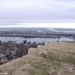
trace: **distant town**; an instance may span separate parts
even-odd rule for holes
[[[75,29],[64,29],[56,28],[58,29],[48,28],[4,28],[0,29],[0,36],[3,37],[18,37],[31,38],[57,38],[66,37],[73,38],[74,40],[75,36]]]

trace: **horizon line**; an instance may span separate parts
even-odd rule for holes
[[[16,23],[18,24],[10,25],[1,25],[0,28],[69,28],[74,29],[75,27],[75,23]]]

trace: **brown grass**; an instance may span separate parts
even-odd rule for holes
[[[75,70],[72,70],[72,69],[75,65],[75,42],[52,42],[49,44],[44,45],[46,46],[38,46],[38,48],[30,48],[28,54],[28,55],[21,57],[23,58],[19,58],[17,59],[12,61],[0,66],[0,73],[4,71],[7,71],[8,73],[8,75],[49,75],[47,74],[54,75],[75,75]]]

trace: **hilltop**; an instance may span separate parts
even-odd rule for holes
[[[45,44],[45,46],[43,46],[39,45],[38,48],[30,48],[28,52],[28,55],[26,55],[20,58],[14,60],[2,65],[0,65],[0,75],[3,75],[1,74],[6,72],[7,74],[8,75],[75,75],[75,42],[50,42],[49,44]]]

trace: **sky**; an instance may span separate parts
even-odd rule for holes
[[[75,0],[0,0],[0,27],[54,27],[69,28],[75,28]]]

